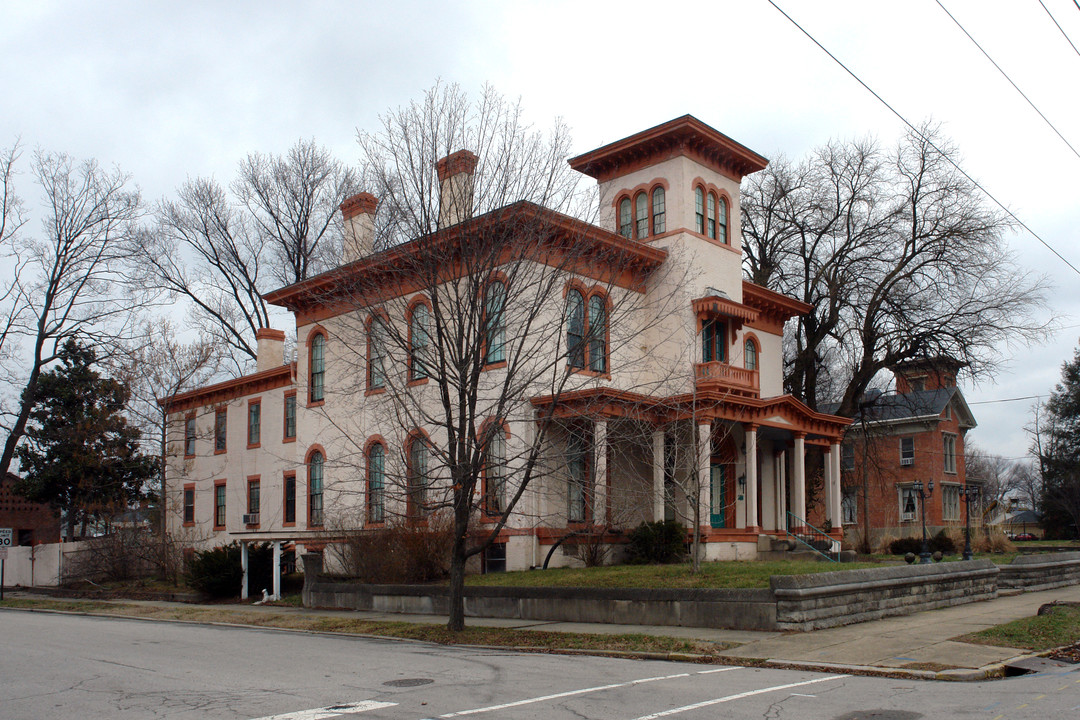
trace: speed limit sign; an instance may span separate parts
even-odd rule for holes
[[[13,545],[13,529],[9,528],[0,528],[0,547],[9,547]]]

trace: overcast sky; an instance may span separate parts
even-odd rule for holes
[[[545,126],[560,115],[571,127],[579,153],[689,112],[766,157],[798,157],[831,138],[874,136],[889,146],[903,133],[903,123],[765,0],[689,2],[408,2],[75,2],[4,0],[0,5],[0,148],[14,143],[95,158],[131,173],[151,202],[170,193],[188,177],[211,175],[230,182],[237,162],[250,151],[282,153],[299,138],[313,137],[347,163],[357,163],[356,129],[374,129],[379,113],[421,96],[439,77],[474,91],[489,82],[506,96],[521,97],[532,121]],[[962,150],[964,168],[1073,264],[1080,267],[1078,182],[1080,161],[933,0],[893,2],[777,0],[777,4],[911,122],[935,119]],[[946,7],[1074,147],[1080,148],[1080,56],[1049,17],[1051,12],[1072,42],[1080,46],[1080,7],[1072,0],[1021,0],[941,0]],[[963,388],[980,425],[968,439],[1010,458],[1025,455],[1031,401],[985,402],[1048,393],[1080,337],[1080,277],[1025,232],[1008,239],[1025,268],[1049,275],[1055,286],[1051,302],[1063,328],[1044,346],[1004,348],[1010,362],[994,380]]]

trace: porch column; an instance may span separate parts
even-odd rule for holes
[[[272,597],[276,600],[280,600],[281,582],[281,541],[273,541],[272,590]]]
[[[761,528],[758,524],[758,489],[757,456],[757,426],[752,424],[746,424],[746,494],[745,498],[746,516],[746,526],[748,530],[760,532]]]
[[[824,501],[823,506],[825,519],[832,525],[835,526],[835,520],[832,515],[833,501],[832,503],[833,487],[833,469],[831,447],[823,453],[823,483]]]
[[[593,431],[593,448],[594,456],[593,495],[594,499],[593,508],[593,524],[601,526],[606,525],[608,516],[607,480],[608,476],[607,459],[607,420],[595,420]]]
[[[242,573],[241,600],[249,598],[249,568],[248,547],[246,542],[240,541],[240,556]]]
[[[842,529],[843,522],[842,505],[841,472],[841,447],[839,443],[833,443],[831,446],[830,459],[833,467],[831,475],[833,479],[833,489],[832,496],[833,506],[832,510],[834,518],[833,525],[833,529]]]
[[[762,527],[765,532],[773,532],[777,529],[776,520],[776,509],[778,502],[778,492],[777,473],[775,465],[775,454],[767,448],[762,448],[761,459],[761,508],[760,508]]]
[[[786,469],[787,455],[786,451],[779,451],[776,455],[777,481],[778,488],[776,514],[776,526],[779,530],[783,530],[787,528],[786,519],[787,492],[786,473]]]
[[[653,492],[652,517],[655,522],[664,520],[665,500],[664,474],[665,454],[665,430],[661,426],[652,433],[653,457]]]
[[[794,521],[800,527],[804,527],[806,512],[805,501],[806,497],[805,488],[805,433],[795,432],[794,453],[792,460],[793,477],[792,498],[792,507],[791,511],[799,520]],[[794,531],[796,527],[788,529]]]
[[[695,465],[698,476],[698,504],[699,508],[697,522],[700,526],[710,526],[711,498],[711,456],[712,430],[711,421],[699,422],[696,429],[697,435],[697,460]]]

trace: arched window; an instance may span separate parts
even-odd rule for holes
[[[567,341],[568,363],[571,367],[583,369],[586,365],[585,354],[586,350],[585,339],[585,313],[584,300],[580,291],[571,288],[567,296]]]
[[[717,235],[716,222],[716,216],[717,212],[716,207],[716,195],[710,192],[707,199],[706,235],[711,239],[715,239]]]
[[[367,519],[369,523],[381,523],[385,521],[385,449],[381,443],[376,442],[371,445],[368,451],[367,462]]]
[[[704,232],[704,222],[705,218],[704,211],[704,191],[700,186],[695,189],[695,227],[697,232],[703,234]]]
[[[429,310],[425,304],[420,303],[413,308],[410,319],[410,347],[409,364],[410,380],[416,380],[423,379],[428,377],[427,359],[429,355]]]
[[[500,423],[494,423],[491,429],[491,435],[486,444],[484,458],[484,512],[489,515],[497,515],[502,513],[505,507],[505,451],[504,428]]]
[[[309,392],[309,402],[318,402],[324,400],[325,386],[325,336],[319,332],[311,338],[310,345]]]
[[[605,298],[597,293],[589,298],[588,313],[589,355],[589,370],[602,373],[607,371],[607,327]]]
[[[653,234],[660,234],[666,232],[666,196],[664,187],[656,187],[652,193],[652,212]]]
[[[492,281],[487,287],[485,292],[484,325],[486,347],[485,352],[485,363],[490,364],[505,361],[505,331],[504,320],[505,298],[505,285],[500,281]]]
[[[635,199],[635,210],[636,238],[643,239],[649,236],[649,207],[648,196],[643,192],[637,195]]]
[[[369,390],[384,388],[386,379],[385,370],[385,346],[381,319],[377,317],[372,317],[369,323],[368,332],[368,371],[367,382]]]
[[[324,457],[320,452],[316,451],[311,453],[308,462],[308,506],[309,510],[308,521],[308,526],[323,526]]]
[[[752,339],[746,339],[744,350],[744,354],[745,368],[749,370],[758,370],[758,352],[757,347]]]
[[[619,234],[627,238],[631,238],[633,229],[631,207],[631,202],[629,198],[623,198],[619,204]]]
[[[718,239],[722,242],[728,244],[728,204],[726,199],[722,197],[719,200],[718,229]]]
[[[407,517],[411,520],[418,520],[424,518],[428,512],[428,504],[427,491],[429,482],[428,465],[429,448],[425,438],[419,435],[412,438],[409,445],[408,460],[407,489]]]

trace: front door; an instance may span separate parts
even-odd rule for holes
[[[726,478],[725,465],[714,461],[710,466],[710,523],[713,528],[726,528],[725,521],[726,493]]]

